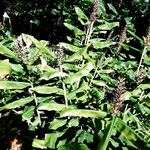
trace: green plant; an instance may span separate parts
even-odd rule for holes
[[[12,117],[21,116],[20,123],[27,123],[27,129],[23,129],[18,126],[14,128],[12,122],[18,123],[14,118],[9,120],[7,131],[14,139],[20,140],[19,142],[28,149],[54,149],[63,150],[78,149],[82,150],[95,149],[101,150],[110,149],[149,149],[150,145],[149,127],[150,105],[150,95],[149,91],[150,87],[149,81],[150,75],[148,51],[149,51],[149,41],[144,43],[142,38],[139,37],[134,33],[135,29],[131,18],[125,18],[125,22],[124,29],[118,35],[117,30],[120,30],[120,20],[115,18],[117,11],[112,5],[106,5],[103,0],[99,2],[95,0],[92,13],[89,18],[79,7],[75,6],[76,17],[81,25],[76,26],[74,21],[67,19],[64,25],[70,30],[74,32],[74,35],[68,36],[68,43],[61,42],[56,46],[49,45],[48,41],[38,40],[30,35],[22,34],[16,38],[14,37],[9,38],[5,35],[0,43],[0,52],[1,56],[0,67],[0,96],[1,94],[0,109],[1,115],[4,119],[1,124],[0,138],[4,141],[6,140],[6,131],[4,126],[6,123],[5,117],[14,116]],[[130,43],[133,39],[145,49],[142,55],[140,50]],[[107,6],[112,11],[113,15],[109,16],[106,12]],[[141,55],[141,61],[139,62],[137,54]],[[149,34],[144,37],[149,40],[149,39]],[[6,142],[4,143],[8,149]]]

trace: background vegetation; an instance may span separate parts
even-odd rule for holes
[[[49,0],[39,1],[8,0],[6,1],[1,1],[2,10],[1,15],[6,12],[1,18],[0,31],[0,142],[0,149],[20,150],[35,149],[82,150],[106,150],[122,150],[135,149],[148,150],[150,147],[150,70],[150,36],[149,1],[143,0],[122,1],[84,0],[70,0],[58,1]]]

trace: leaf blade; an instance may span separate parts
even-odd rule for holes
[[[60,116],[61,117],[66,117],[70,116],[75,117],[82,117],[89,118],[87,117],[94,118],[102,118],[106,116],[107,114],[107,113],[100,110],[99,111],[84,109],[65,109],[61,111]]]
[[[26,97],[28,98],[23,98],[19,100],[14,101],[10,103],[3,105],[5,106],[0,107],[0,111],[5,110],[15,109],[16,108],[24,105],[31,102],[33,99],[32,97]]]
[[[0,89],[6,89],[10,90],[15,89],[24,89],[30,86],[30,83],[23,82],[11,81],[0,81]]]

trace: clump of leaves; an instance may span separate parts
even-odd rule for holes
[[[20,116],[21,127],[15,127],[15,137],[20,138],[22,142],[21,147],[29,143],[30,149],[38,148],[41,149],[56,149],[60,150],[81,149],[81,150],[96,149],[103,150],[108,149],[149,149],[149,130],[147,118],[149,118],[150,113],[149,106],[149,100],[150,96],[149,89],[149,80],[150,76],[149,71],[149,62],[147,52],[150,45],[144,45],[143,39],[137,36],[130,27],[134,28],[132,20],[127,21],[129,28],[126,27],[120,34],[120,39],[118,39],[118,33],[115,31],[120,30],[120,22],[115,20],[115,15],[111,18],[103,13],[105,9],[105,4],[102,0],[100,4],[95,0],[91,17],[88,17],[79,7],[75,6],[75,10],[79,23],[81,23],[80,27],[74,25],[69,22],[63,24],[70,30],[74,32],[73,36],[67,37],[69,43],[59,42],[57,46],[49,45],[48,41],[38,40],[31,35],[23,34],[16,38],[13,37],[7,41],[4,38],[0,43],[0,53],[1,57],[0,64],[0,93],[1,95],[0,110],[2,118],[9,117],[10,113],[14,116]],[[143,47],[144,51],[143,53],[132,45],[129,42],[134,39]],[[0,138],[5,139],[6,131],[1,123],[2,129]],[[8,129],[13,128],[13,123],[17,123],[13,118],[11,123],[9,124]],[[141,60],[137,60],[137,51],[141,56]],[[113,12],[118,12],[115,8],[109,5]],[[102,10],[98,18],[98,8]],[[14,134],[14,130],[10,130],[9,134]],[[144,77],[143,74],[141,68],[144,68]],[[23,130],[22,126],[27,126]]]

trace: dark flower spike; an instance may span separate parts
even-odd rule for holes
[[[57,47],[57,58],[58,66],[61,66],[62,64],[63,59],[64,57],[64,53],[63,48],[61,44],[58,44]]]
[[[25,51],[25,47],[24,42],[22,36],[17,36],[19,37],[15,40],[14,41],[14,45],[17,50],[18,50],[18,54],[19,58],[24,59],[28,56],[27,55]]]
[[[145,78],[145,76],[146,70],[143,68],[142,68],[138,76],[137,77],[137,82],[138,84],[142,83]]]
[[[150,26],[149,26],[145,37],[144,38],[144,45],[145,47],[150,45]]]
[[[1,21],[0,24],[0,30],[3,30],[4,28],[4,27]]]
[[[121,50],[122,46],[123,45],[120,45],[124,43],[126,39],[126,35],[128,27],[126,24],[122,31],[119,37],[119,44],[117,48],[117,52],[119,52]]]
[[[118,83],[117,87],[115,91],[115,96],[113,106],[113,113],[116,114],[121,111],[120,110],[120,109],[124,100],[123,95],[125,91],[125,79],[121,77],[118,78]]]
[[[99,2],[98,0],[94,0],[93,5],[93,10],[90,16],[90,22],[87,28],[87,31],[85,39],[85,45],[88,45],[90,40],[91,35],[93,31],[93,26],[96,20],[97,12],[98,12]]]
[[[96,21],[97,11],[98,13],[99,1],[98,0],[94,0],[93,10],[90,16],[90,20],[95,22]]]

